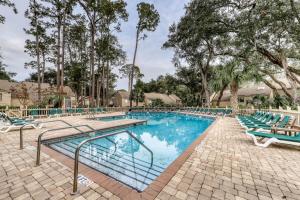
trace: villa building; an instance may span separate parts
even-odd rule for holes
[[[152,92],[154,93],[144,93],[144,100],[143,102],[139,102],[138,106],[146,106],[151,104],[153,100],[159,99],[162,100],[163,103],[167,105],[177,106],[182,105],[182,103],[181,99],[177,96],[173,94],[169,95],[165,94],[157,93]],[[114,96],[113,99],[113,105],[116,107],[129,107],[130,104],[129,95],[130,97],[129,92],[125,91],[117,91]],[[133,102],[133,106],[136,106],[136,102]]]
[[[26,106],[30,106],[35,104],[38,100],[38,84],[34,82],[11,82],[7,80],[0,80],[0,106],[17,107],[23,107],[24,105],[24,101],[26,101]],[[71,88],[67,86],[64,86],[63,92],[64,100],[63,102],[66,107],[71,107],[73,102],[75,101],[75,95]],[[42,101],[52,95],[57,94],[55,86],[51,86],[50,84],[46,83],[42,83],[41,86],[41,93]]]
[[[256,83],[250,82],[252,83],[247,83],[242,85],[239,89],[238,91],[238,95],[239,105],[246,106],[253,103],[253,98],[256,96],[264,96],[268,98],[269,99],[273,99],[274,97],[274,91],[269,87],[263,83]],[[220,107],[223,107],[230,106],[230,100],[231,96],[230,89],[226,89],[223,93],[223,95],[220,102]],[[285,84],[287,88],[289,93],[293,94],[292,88],[288,81],[285,79],[281,79],[279,80]],[[271,81],[270,81],[272,85],[274,85],[279,95],[285,95],[283,91],[279,85]],[[219,97],[219,93],[215,93],[217,94],[212,95],[211,99],[213,105],[216,105]],[[298,95],[300,95],[300,87],[298,87],[297,92],[298,90]]]
[[[121,90],[116,92],[112,99],[113,103],[114,106],[117,107],[129,107],[130,103],[129,98],[129,92]]]
[[[151,104],[153,100],[159,99],[162,100],[163,103],[167,105],[178,106],[182,105],[182,102],[180,98],[174,94],[169,95],[165,94],[157,93],[151,92],[153,93],[144,93],[145,99],[144,97],[144,101],[145,105],[149,105]]]

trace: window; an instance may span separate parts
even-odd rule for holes
[[[239,97],[238,99],[239,103],[244,103],[245,101],[243,97]]]
[[[2,101],[2,93],[0,93],[0,101]]]

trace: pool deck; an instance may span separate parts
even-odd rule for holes
[[[191,149],[190,156],[182,160],[183,164],[178,166],[179,170],[173,168],[173,177],[169,180],[161,177],[160,187],[154,187],[157,200],[178,199],[201,199],[256,200],[281,199],[300,200],[300,150],[293,147],[273,145],[265,149],[254,145],[252,140],[244,134],[243,129],[234,118],[225,117],[218,119],[215,123],[206,133],[206,137]],[[32,145],[40,131],[32,129],[24,131],[24,150],[19,150],[19,134],[17,130],[4,134],[0,134],[0,199],[34,199],[38,200],[45,199],[75,199],[80,200],[89,199],[134,199],[129,196],[114,194],[98,184],[93,183],[87,187],[80,186],[80,195],[71,196],[73,171],[71,168],[54,159],[47,154],[42,153],[41,166],[35,167],[36,148]],[[86,120],[86,116],[78,116],[74,117],[65,117],[61,118],[73,124],[89,124],[94,128],[114,126],[133,122],[129,120],[106,122]],[[142,199],[154,199],[150,192],[139,196]],[[46,128],[57,128],[62,125],[55,123]],[[113,113],[117,116],[121,113]]]

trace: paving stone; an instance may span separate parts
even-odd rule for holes
[[[225,117],[217,121],[217,126],[213,127],[201,145],[198,146],[169,182],[157,196],[157,200],[178,200],[186,199],[193,200],[197,199],[206,200],[218,200],[222,199],[231,200],[281,200],[284,196],[286,200],[296,200],[300,199],[300,168],[300,154],[298,149],[276,145],[263,149],[255,146],[250,138],[245,135],[243,129],[238,123],[236,119]],[[30,146],[30,143],[36,140],[39,131],[35,130],[28,130],[26,133],[24,150],[18,150],[18,131],[14,131],[7,134],[0,134],[0,198],[5,200],[16,199],[20,200],[25,199],[49,199],[53,200],[62,199],[76,199],[80,200],[89,199],[111,199],[116,200],[120,198],[104,188],[95,183],[92,184],[88,187],[81,188],[82,195],[76,196],[70,196],[71,191],[73,171],[42,152],[42,165],[35,167],[36,148]],[[81,117],[74,117],[72,120],[76,119]]]
[[[180,191],[178,191],[175,196],[179,199],[184,200],[187,198],[187,194],[184,193]]]

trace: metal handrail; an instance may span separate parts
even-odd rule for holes
[[[91,126],[87,125],[76,125],[74,126],[65,127],[54,129],[52,129],[46,130],[39,134],[38,139],[37,149],[36,166],[39,166],[40,164],[40,158],[41,146],[42,136],[46,133],[54,131],[69,129],[73,128],[73,129],[77,130],[81,133],[85,133],[86,134],[90,133],[94,133],[98,130],[93,129]],[[77,128],[79,128],[80,127],[86,127],[90,129],[92,131],[85,132]],[[110,139],[108,138],[104,138],[106,139],[112,143],[114,144],[115,148],[114,152],[116,152],[117,146],[116,148],[116,143]]]
[[[130,132],[128,130],[124,130],[122,131],[116,132],[98,136],[96,137],[91,138],[81,142],[77,147],[75,151],[74,170],[73,188],[73,192],[70,194],[74,195],[78,193],[77,191],[78,189],[78,181],[77,183],[78,175],[78,170],[79,160],[80,150],[83,145],[94,140],[102,139],[103,138],[108,138],[106,137],[117,135],[122,133],[126,133],[135,140],[141,145],[148,151],[150,152],[151,156],[151,164],[150,169],[153,165],[153,152],[137,138]]]
[[[23,130],[27,125],[28,127],[28,124],[24,124],[24,125],[20,127],[20,149],[23,149]],[[68,127],[72,126],[73,125],[63,120],[52,120],[50,121],[40,122],[40,125],[41,124],[45,123],[58,122],[62,122],[67,125],[68,125]],[[39,122],[33,122],[35,123],[39,123]]]

